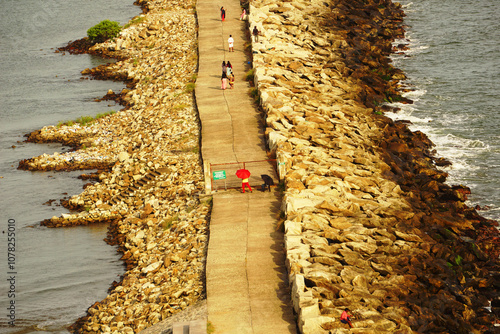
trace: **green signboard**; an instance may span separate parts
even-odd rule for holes
[[[213,171],[213,179],[215,180],[219,180],[226,179],[226,174],[225,170],[220,170],[222,171]]]

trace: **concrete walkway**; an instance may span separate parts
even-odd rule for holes
[[[259,174],[267,174],[275,176],[271,165],[264,163],[251,169],[252,175],[250,182],[254,189],[253,193],[241,193],[235,190],[214,193],[207,263],[207,294],[208,320],[213,325],[216,334],[225,333],[236,334],[255,333],[297,333],[286,280],[286,270],[284,265],[283,234],[276,230],[280,204],[275,189],[271,192],[261,192],[255,189],[261,183]],[[248,94],[250,87],[244,80],[245,72],[250,69],[243,51],[245,41],[245,23],[239,20],[240,12],[239,1],[221,3],[210,0],[198,0],[197,7],[199,30],[199,71],[195,92],[202,125],[202,155],[205,163],[229,163],[247,161],[266,160],[263,129],[258,112]],[[235,81],[235,89],[221,90],[221,65],[223,60],[229,60],[233,66]],[[234,52],[228,52],[228,40],[230,33],[235,41]],[[226,22],[220,21],[220,6],[226,7]]]

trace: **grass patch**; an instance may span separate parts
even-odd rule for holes
[[[254,69],[250,69],[246,74],[245,76],[245,80],[251,83],[252,87],[254,83]]]
[[[285,181],[283,180],[279,182],[277,186],[278,191],[280,192],[284,192],[286,189]]]
[[[125,29],[133,25],[141,23],[147,20],[145,16],[138,16],[136,17],[131,19],[123,28]]]
[[[188,93],[190,93],[194,91],[195,87],[195,83],[188,83],[185,88],[185,92]]]
[[[211,322],[207,322],[207,334],[213,334],[215,332],[215,328]]]
[[[174,223],[178,221],[179,219],[178,215],[177,214],[169,218],[163,220],[161,224],[164,230],[170,229],[174,224]]]
[[[182,152],[187,153],[194,153],[198,154],[199,152],[199,147],[197,146],[190,146],[192,147],[187,147],[182,149]]]
[[[102,113],[98,113],[95,117],[89,116],[81,116],[75,120],[63,122],[64,121],[60,121],[57,125],[58,129],[62,126],[72,126],[76,124],[78,124],[82,126],[87,126],[89,125],[98,119],[101,118],[111,115],[116,113],[116,111],[108,111],[110,112]]]
[[[180,104],[175,106],[171,109],[176,110],[180,110],[184,109],[188,107],[188,105],[184,104]],[[183,123],[182,121],[181,124]]]
[[[259,92],[257,88],[251,88],[249,93],[252,98],[253,98],[255,103],[258,105],[260,105],[260,97]]]

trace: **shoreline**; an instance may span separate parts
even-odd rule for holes
[[[77,320],[69,329],[74,333],[111,332],[129,333],[138,332],[187,308],[204,299],[205,290],[203,281],[210,210],[210,201],[202,195],[204,183],[198,148],[200,130],[192,90],[197,65],[194,2],[164,2],[153,5],[144,0],[140,5],[148,10],[147,15],[124,31],[121,42],[135,44],[119,50],[112,50],[104,46],[101,53],[120,59],[115,63],[81,71],[96,78],[127,81],[127,89],[118,94],[110,92],[103,98],[119,95],[125,103],[125,108],[114,114],[99,119],[86,126],[49,126],[32,133],[29,140],[36,142],[62,142],[73,147],[72,152],[36,157],[22,161],[19,167],[28,170],[60,170],[99,169],[91,178],[100,181],[86,187],[82,193],[69,199],[64,205],[79,212],[46,219],[41,224],[52,227],[76,226],[109,221],[110,227],[106,241],[118,247],[127,270],[119,282],[113,283],[106,298],[89,307],[87,315]]]
[[[435,166],[446,162],[433,157],[433,144],[422,132],[410,132],[404,122],[394,122],[380,115],[379,103],[396,98],[394,91],[405,74],[389,69],[387,59],[393,38],[401,34],[402,10],[390,1],[365,1],[335,2],[335,6],[296,0],[280,5],[256,0],[250,10],[250,20],[264,33],[254,45],[254,67],[261,103],[267,115],[267,130],[271,147],[284,168],[279,173],[286,183],[284,204],[287,262],[294,306],[303,333],[324,333],[339,326],[336,321],[346,306],[358,314],[355,330],[379,330],[385,332],[421,330],[430,331],[450,330],[458,332],[477,329],[484,333],[493,330],[496,314],[484,310],[498,295],[498,223],[484,218],[463,203],[470,190],[466,187],[444,185],[447,175]]]
[[[340,59],[357,53],[353,47],[315,33],[314,46],[306,46],[308,55],[317,61],[334,54],[336,59],[331,70],[342,74],[317,81],[308,69],[318,67],[310,58],[302,57],[295,61],[282,58],[275,39],[272,43],[277,50],[270,50],[264,45],[274,37],[264,35],[274,27],[265,29],[261,44],[254,45],[255,78],[267,119],[269,144],[281,162],[285,162],[286,170],[283,174],[287,186],[284,206],[287,220],[285,224],[289,270],[300,327],[306,332],[318,325],[333,322],[342,305],[330,304],[332,294],[342,299],[360,287],[370,290],[369,285],[351,272],[342,277],[341,288],[332,286],[333,278],[329,274],[326,281],[309,276],[304,269],[322,263],[331,269],[339,263],[354,268],[353,258],[365,265],[366,257],[378,260],[368,263],[380,277],[395,276],[391,283],[407,286],[408,291],[422,293],[416,285],[425,283],[428,290],[439,289],[449,292],[442,284],[458,288],[469,284],[473,291],[453,295],[453,300],[465,306],[467,298],[475,306],[485,302],[473,296],[478,290],[484,292],[484,275],[471,279],[466,272],[479,272],[476,262],[487,269],[488,257],[462,238],[477,239],[470,226],[483,224],[494,229],[493,224],[463,204],[467,189],[444,186],[445,174],[433,167],[432,144],[425,135],[411,133],[403,123],[390,121],[374,113],[372,95],[381,97],[380,90],[353,80],[344,83],[343,78],[360,79],[363,71],[351,71]],[[183,80],[166,84],[150,74],[169,75],[161,66],[177,71],[170,62],[147,55],[149,49],[166,57],[156,45],[167,28],[172,30],[189,19],[188,30],[195,35],[190,4],[176,4],[180,7],[170,9],[170,16],[162,9],[149,7],[148,18],[120,42],[103,44],[97,47],[106,49],[121,48],[130,40],[144,47],[128,49],[132,56],[102,69],[135,81],[136,86],[124,94],[129,108],[85,128],[74,126],[75,131],[64,133],[58,139],[88,147],[83,154],[89,163],[66,162],[66,157],[79,151],[30,159],[22,165],[37,170],[84,169],[99,163],[99,149],[105,149],[108,154],[99,174],[100,183],[90,186],[81,194],[70,199],[67,205],[88,211],[48,219],[44,224],[63,226],[111,220],[114,230],[109,241],[118,243],[128,270],[121,282],[113,285],[107,298],[89,308],[87,316],[79,320],[72,330],[78,332],[114,331],[137,332],[205,298],[202,281],[210,208],[209,203],[203,203],[204,183],[198,153],[194,151],[199,140],[196,126],[183,138],[163,125],[148,131],[135,125],[127,135],[119,127],[138,122],[153,127],[151,119],[164,121],[186,135],[182,125],[198,123],[193,99],[186,90],[196,70],[192,59],[186,59],[175,44],[168,45],[176,56],[186,61]],[[370,292],[367,309],[379,304],[375,300],[393,306],[404,307],[406,315],[390,315],[413,329],[411,301],[404,300],[405,292],[386,289],[384,282],[377,282],[379,288]],[[276,25],[282,39],[285,34],[275,22],[278,15],[292,22],[303,3],[294,0],[291,6],[276,7],[266,12],[255,6],[250,13],[251,24],[261,24],[265,17]],[[464,254],[461,275],[467,284],[456,284],[451,271],[440,268],[438,277],[426,278],[417,273],[437,268],[429,260],[451,259],[453,254]],[[118,305],[128,306],[132,300],[158,295],[147,307],[148,317],[131,314],[115,315]],[[177,297],[176,281],[163,290],[163,283],[169,274],[180,277],[186,272],[193,278]],[[160,244],[175,244],[188,239],[197,246],[169,250],[170,256],[151,253]],[[370,238],[388,254],[398,254],[408,261],[403,263],[373,255]],[[289,97],[272,89],[278,82],[279,92],[289,91],[311,97],[289,108]],[[327,102],[318,94],[327,92],[323,86],[331,79],[340,95]],[[385,201],[394,210],[378,210],[367,202],[381,195],[395,200]],[[39,131],[41,140],[49,140],[51,134],[62,134],[54,127],[47,127]],[[333,256],[330,241],[326,244],[318,239],[334,240],[347,253]],[[325,196],[324,180],[314,179],[314,175],[336,180],[328,191],[338,190]],[[307,316],[303,304],[315,300],[318,310]],[[343,192],[352,194],[341,199],[353,205],[325,200],[326,196],[338,197]],[[266,64],[287,63],[286,73]],[[455,211],[466,219],[457,221],[445,211]],[[338,47],[342,50],[322,54],[323,48]],[[363,237],[342,233],[353,228]],[[160,154],[150,145],[159,145],[167,154]],[[449,305],[440,296],[433,305]],[[396,97],[397,81],[388,95]],[[337,31],[329,34],[344,36],[349,32]],[[435,241],[437,237],[446,244],[441,248]],[[317,233],[318,228],[329,233],[328,237]],[[395,69],[391,75],[401,78],[402,74]],[[153,85],[162,89],[152,92],[148,87]],[[165,97],[160,101],[155,92],[161,92]],[[305,86],[315,87],[312,96]],[[436,197],[446,198],[448,202],[435,201]],[[175,206],[184,207],[177,212],[170,209]],[[490,247],[498,255],[498,244]],[[323,131],[333,129],[339,136]],[[475,258],[466,257],[466,253],[475,253]],[[309,102],[318,98],[319,106]],[[133,56],[144,60],[134,63]],[[337,168],[326,167],[321,160]],[[179,37],[180,45],[187,43]],[[365,224],[361,230],[358,220]],[[316,28],[309,22],[310,31]],[[299,107],[306,111],[299,115]],[[397,203],[403,197],[405,204]],[[499,266],[492,261],[492,268]]]

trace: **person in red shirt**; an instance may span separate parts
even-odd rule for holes
[[[347,313],[351,311],[347,308],[345,308],[345,309],[341,315],[340,319],[341,323],[347,324],[351,327],[349,328],[353,328],[351,321],[351,316]]]

